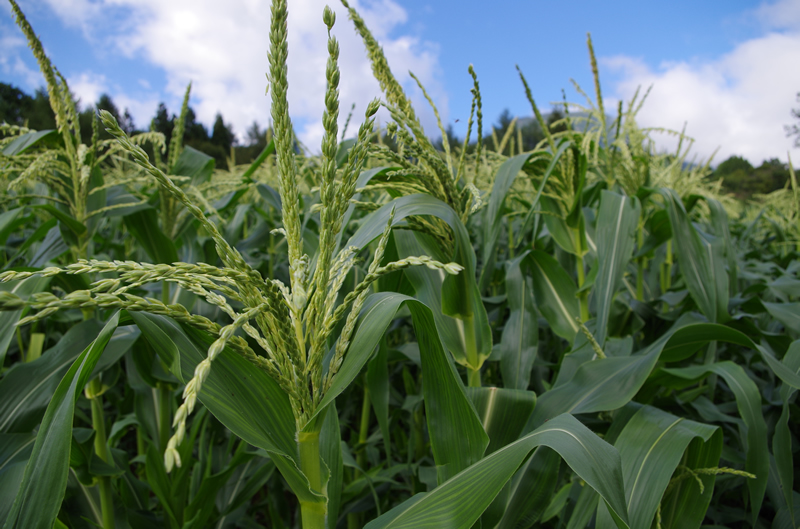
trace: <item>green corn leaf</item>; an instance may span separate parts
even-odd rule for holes
[[[400,309],[404,305],[410,310],[420,352],[424,376],[423,391],[428,429],[440,484],[479,460],[483,455],[489,440],[451,360],[445,353],[430,309],[416,299],[396,293],[377,293],[367,298],[360,317],[359,324],[340,369],[332,381],[331,387],[318,405],[317,414],[336,398],[358,375]]]
[[[215,161],[212,157],[189,146],[184,146],[170,174],[191,177],[191,185],[197,185],[206,182],[210,179],[215,167]]]
[[[575,507],[567,525],[567,529],[583,529],[588,525],[594,514],[597,508],[600,498],[596,491],[590,487],[584,486],[579,495]]]
[[[79,356],[61,381],[48,406],[37,435],[36,441],[20,487],[10,513],[4,524],[4,529],[50,529],[61,506],[65,490],[69,469],[69,455],[71,447],[73,419],[75,404],[119,322],[118,311],[104,326],[97,337]]]
[[[274,138],[262,151],[258,156],[251,164],[248,168],[242,175],[242,180],[246,182],[251,181],[251,177],[255,172],[263,163],[269,156],[275,152]]]
[[[486,341],[492,337],[485,331],[485,325],[476,326],[474,318],[457,319],[447,315],[442,310],[434,310],[434,317],[441,337],[457,363],[474,370],[479,369],[486,357]],[[412,267],[403,271],[404,276],[414,289],[414,296],[429,307],[442,307],[446,295],[444,291],[445,274],[438,270],[430,270],[424,267]],[[442,254],[436,243],[424,234],[401,232],[394,232],[394,239],[399,257],[427,255],[442,262],[448,262],[448,257]],[[477,312],[481,319],[485,318],[488,326],[488,317],[483,309]],[[470,336],[475,338],[470,342]]]
[[[16,326],[25,310],[24,308],[19,310],[0,312],[0,366],[3,365],[8,348],[11,341],[15,337]],[[0,284],[0,291],[4,291],[13,293],[23,299],[28,298],[31,294],[42,291],[49,283],[49,278],[35,277],[36,276],[20,281],[12,281]],[[0,388],[2,384],[0,381]]]
[[[76,235],[80,236],[87,230],[86,226],[67,213],[50,204],[35,204],[28,207],[44,210],[48,212]]]
[[[729,319],[727,310],[729,285],[722,255],[721,244],[713,244],[705,240],[693,226],[679,197],[673,190],[661,189],[660,193],[664,198],[672,226],[673,236],[678,262],[690,293],[705,316],[713,323],[723,323]]]
[[[562,216],[561,210],[556,200],[548,196],[544,196],[540,198],[541,209],[544,213],[542,214],[549,233],[558,246],[568,253],[575,255],[581,255],[581,246],[580,241],[575,240],[573,231]]]
[[[770,315],[783,324],[788,329],[797,335],[800,334],[800,302],[786,303],[775,303],[763,302],[764,307],[766,308]]]
[[[697,379],[705,377],[713,373],[724,379],[735,396],[739,413],[747,428],[747,443],[745,471],[755,474],[756,478],[747,480],[752,511],[752,521],[754,525],[760,511],[766,489],[769,471],[769,454],[767,446],[767,429],[761,409],[761,395],[757,386],[740,366],[729,361],[719,363],[681,368],[665,368],[664,372],[677,377],[687,379]]]
[[[38,226],[35,231],[24,240],[16,249],[15,253],[8,260],[3,268],[5,270],[11,267],[15,263],[17,259],[25,253],[28,248],[35,243],[40,241],[47,236],[52,228],[56,227],[58,223],[56,219],[49,219]],[[3,235],[9,235],[13,228],[10,226],[7,233]]]
[[[534,153],[524,153],[508,159],[500,167],[495,175],[491,192],[483,223],[483,254],[485,261],[480,277],[479,286],[482,291],[486,289],[490,278],[494,263],[494,250],[501,232],[503,216],[503,208],[507,194],[521,170]]]
[[[564,415],[555,418],[533,432],[486,457],[436,488],[395,517],[380,517],[367,525],[367,529],[433,528],[442,529],[461,529],[472,525],[514,474],[527,455],[538,446],[546,446],[558,452],[571,468],[590,486],[596,489],[606,501],[617,518],[617,526],[621,528],[628,527],[619,454],[615,449],[600,439],[572,416]]]
[[[507,263],[505,282],[509,313],[504,326],[500,342],[495,347],[495,351],[498,355],[504,387],[523,390],[527,389],[530,382],[531,371],[537,355],[539,338],[538,333],[538,319],[533,292],[528,278],[524,277],[520,266],[525,256],[525,254]]]
[[[727,262],[727,270],[730,278],[729,283],[729,296],[735,296],[738,292],[738,262],[736,252],[733,244],[729,226],[729,218],[722,204],[717,200],[706,197],[705,200],[709,207],[711,224],[715,234],[723,240]]]
[[[527,461],[523,464],[503,491],[508,493],[501,503],[502,517],[497,525],[497,529],[515,529],[519,527],[532,527],[540,518],[549,504],[558,481],[561,458],[557,452],[545,446],[540,446]],[[494,505],[494,502],[484,515],[483,521]],[[586,487],[590,492],[595,490],[590,487]],[[501,499],[502,493],[497,497]],[[595,498],[599,498],[595,492]]]
[[[79,356],[92,342],[92,338],[101,332],[101,324],[95,320],[87,320],[74,326],[53,346],[32,362],[15,364],[0,382],[0,432],[28,432],[38,424],[58,388],[63,376]],[[113,362],[128,351],[137,337],[126,331],[112,337],[105,349],[105,353],[101,359],[93,364],[93,375],[97,375],[103,368],[109,366],[106,356]]]
[[[507,160],[502,164],[495,175],[491,192],[484,220],[483,246],[482,250],[484,262],[480,277],[479,285],[482,292],[487,288],[495,262],[495,251],[502,227],[503,209],[508,193],[521,170],[530,160],[534,153],[523,153]],[[556,152],[542,176],[538,191],[529,207],[530,214],[533,215],[537,207],[543,190],[549,178],[561,157],[572,142],[564,141]],[[525,234],[519,234],[520,238]]]
[[[474,405],[483,426],[490,441],[485,453],[488,455],[518,439],[527,421],[535,406],[536,396],[534,392],[521,390],[491,387],[468,387],[467,393]],[[481,518],[483,524],[488,527],[494,527],[500,520],[506,510],[508,487],[506,486],[483,514]]]
[[[711,475],[703,475],[699,476],[704,485],[705,494],[700,494],[699,487],[695,479],[684,474],[683,478],[668,489],[662,501],[661,506],[662,527],[668,529],[699,528],[705,519],[709,504],[708,492],[714,486],[716,477]],[[703,442],[699,437],[693,440],[686,451],[682,463],[687,468],[697,469],[704,468],[713,468],[719,464],[723,441],[721,435],[714,435],[709,442]]]
[[[36,437],[35,433],[17,433],[15,434],[0,434],[0,481],[3,485],[0,489],[0,521],[4,521],[7,517],[23,478],[26,465],[33,448]]]
[[[532,250],[523,263],[532,277],[536,302],[539,310],[548,322],[555,333],[569,341],[573,341],[579,329],[576,320],[579,316],[579,306],[577,296],[577,289],[572,279],[553,257],[541,250]]]
[[[492,387],[468,387],[466,391],[477,412],[484,430],[488,436],[490,441],[486,449],[487,455],[518,439],[536,404],[536,394],[531,391]]]
[[[670,481],[691,442],[698,438],[703,442],[712,442],[721,448],[722,437],[720,428],[680,418],[650,406],[644,406],[628,421],[614,444],[622,460],[622,468],[629,519],[632,527],[651,527],[659,505]],[[705,476],[703,500],[694,514],[700,514],[699,526],[712,498],[714,476]],[[601,505],[598,510],[597,529],[607,529],[615,526],[605,506]],[[709,466],[718,466],[718,459]],[[701,494],[698,488],[695,493]],[[688,529],[691,525],[683,525]]]
[[[691,316],[684,316],[669,331],[645,349],[629,357],[613,357],[591,360],[580,365],[570,379],[540,396],[537,405],[527,427],[528,432],[545,421],[562,413],[585,413],[614,410],[628,403],[642,386],[664,353],[667,361],[687,358],[708,343],[714,341],[725,341],[750,347],[760,354],[777,375],[784,381],[799,382],[798,375],[740,332],[725,326],[716,324],[688,324],[694,320]],[[604,390],[610,386],[616,390],[612,392]]]
[[[30,260],[29,265],[33,267],[41,267],[69,251],[69,246],[63,237],[62,232],[57,225],[48,231],[43,240]]]
[[[381,433],[383,437],[387,460],[391,455],[391,443],[389,425],[389,404],[390,388],[388,368],[388,348],[384,339],[382,340],[374,357],[369,361],[366,378],[366,383],[369,390],[370,401],[375,412]]]
[[[324,498],[311,491],[308,481],[299,468],[299,457],[295,437],[295,422],[287,396],[272,378],[245,359],[226,348],[215,361],[199,395],[200,402],[232,432],[247,442],[267,451],[299,500],[307,502],[325,502]],[[180,366],[180,371],[175,374],[185,382],[192,377],[196,365],[207,356],[206,352],[213,339],[194,328],[181,326],[169,318],[140,312],[132,312],[131,316],[146,338],[168,366]],[[176,364],[176,353],[181,356]]]
[[[597,218],[596,234],[598,261],[600,265],[594,289],[597,315],[595,338],[601,347],[605,344],[609,314],[613,298],[622,282],[623,275],[633,252],[635,234],[640,215],[641,208],[637,199],[603,190],[601,194],[600,206]]]
[[[150,259],[155,263],[171,264],[178,261],[177,250],[173,241],[165,235],[159,226],[157,213],[155,209],[150,208],[137,211],[125,216],[124,221],[127,228],[145,251]]]
[[[428,195],[416,194],[398,198],[388,203],[365,218],[361,226],[346,245],[362,248],[381,234],[393,209],[395,224],[412,215],[427,215],[437,217],[449,225],[455,238],[454,255],[449,259],[463,266],[464,270],[455,276],[449,275],[443,279],[441,290],[441,310],[434,306],[435,313],[458,319],[459,331],[453,340],[450,332],[442,332],[448,347],[458,362],[468,364],[473,371],[479,369],[492,350],[492,338],[487,316],[475,278],[476,260],[467,230],[456,213],[446,204]],[[425,293],[418,291],[418,295],[428,302],[437,292]],[[398,250],[405,256],[400,249],[400,239],[398,236]],[[431,288],[435,288],[435,284],[430,282]],[[437,317],[437,324],[443,319]],[[439,271],[429,271],[435,274]]]
[[[52,140],[56,140],[59,136],[58,131],[54,130],[42,130],[23,134],[15,138],[4,147],[2,153],[6,156],[11,156],[22,153],[31,147],[41,142]]]
[[[793,528],[797,528],[797,521],[795,515],[793,495],[794,465],[791,434],[789,428],[789,403],[796,389],[784,383],[781,389],[781,397],[783,401],[782,412],[775,426],[775,432],[773,438],[773,452],[777,468],[777,473],[786,504],[786,509]],[[791,370],[796,373],[800,372],[800,341],[794,341],[783,358],[783,363]]]
[[[0,213],[0,244],[5,244],[9,235],[22,223],[17,221],[18,216],[23,212],[23,208],[19,207]]]

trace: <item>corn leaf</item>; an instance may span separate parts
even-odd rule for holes
[[[705,316],[713,323],[723,323],[729,319],[728,311],[728,278],[722,258],[720,244],[713,244],[703,238],[692,224],[680,199],[674,191],[661,188],[660,193],[664,198],[672,227],[678,261],[690,293]]]
[[[341,367],[332,382],[331,387],[320,402],[317,413],[330,403],[351,383],[366,363],[391,322],[396,318],[396,313],[404,305],[410,310],[420,352],[424,377],[423,389],[428,429],[440,484],[477,461],[483,456],[489,441],[473,406],[468,398],[459,375],[443,348],[431,310],[417,299],[394,293],[378,293],[370,296],[363,307],[358,327]]]
[[[64,375],[79,356],[92,342],[92,336],[98,336],[102,329],[101,324],[96,320],[87,320],[74,326],[51,348],[43,352],[42,356],[31,362],[15,364],[0,382],[0,432],[8,433],[15,432],[19,433],[31,431],[40,421]],[[121,333],[115,332],[105,349],[103,356],[94,367],[93,375],[97,375],[103,369],[118,359],[129,349],[138,336],[126,331]]]
[[[159,226],[157,213],[155,209],[150,208],[136,211],[124,217],[125,225],[153,262],[158,263],[171,264],[178,261],[178,255],[174,242],[165,235]]]
[[[16,325],[22,316],[24,309],[0,312],[0,366],[2,366],[10,343],[15,334]],[[0,291],[10,292],[24,299],[34,293],[42,291],[49,283],[49,278],[35,277],[31,277],[21,281],[14,281],[0,284]]]
[[[199,394],[200,402],[231,431],[247,442],[267,451],[299,500],[307,502],[323,502],[326,500],[311,490],[307,479],[299,469],[299,458],[295,438],[295,424],[288,398],[275,381],[264,372],[226,347],[216,360]],[[192,377],[196,365],[205,358],[207,349],[213,340],[208,336],[194,328],[181,326],[169,318],[140,312],[131,312],[131,316],[146,338],[168,366],[180,368],[173,373],[185,382]]]
[[[520,266],[525,255],[506,263],[505,283],[509,314],[504,326],[500,342],[494,347],[500,361],[500,368],[503,379],[504,387],[523,390],[527,389],[530,382],[531,371],[537,355],[539,339],[538,332],[538,319],[533,292],[528,278],[524,277]]]
[[[623,275],[633,253],[634,239],[641,208],[637,199],[603,190],[601,194],[600,206],[597,218],[596,231],[598,262],[600,266],[595,283],[596,321],[595,338],[601,347],[605,344],[609,315],[613,298],[622,282]]]
[[[615,449],[600,439],[572,416],[562,414],[533,432],[486,457],[441,485],[413,504],[399,515],[388,520],[381,517],[366,525],[367,529],[433,528],[442,529],[458,529],[469,527],[477,520],[531,451],[539,446],[546,446],[558,452],[571,468],[590,486],[596,489],[609,505],[619,528],[628,527],[619,454]]]
[[[794,466],[791,434],[789,428],[789,401],[797,390],[785,383],[781,388],[780,394],[783,401],[782,412],[775,426],[775,432],[773,438],[773,452],[777,468],[777,473],[786,504],[785,505],[792,527],[797,527],[797,521],[795,517],[793,494]],[[796,373],[800,372],[800,341],[794,341],[790,347],[783,359],[783,364]]]
[[[579,328],[576,320],[579,316],[579,307],[577,297],[577,289],[572,279],[553,257],[541,250],[532,250],[524,262],[527,271],[531,274],[537,306],[539,310],[551,326],[553,332],[572,343]]]
[[[366,217],[358,231],[353,235],[346,245],[362,248],[381,234],[393,209],[395,224],[412,215],[427,215],[437,217],[450,226],[455,240],[454,255],[449,259],[463,266],[464,270],[457,275],[444,278],[441,289],[441,306],[431,306],[435,313],[440,312],[444,315],[460,320],[458,325],[462,327],[458,335],[458,342],[449,339],[450,333],[444,333],[447,347],[459,363],[469,364],[472,369],[480,368],[484,360],[490,356],[492,348],[492,340],[491,331],[475,278],[476,260],[467,230],[456,213],[446,204],[429,195],[415,194],[398,198],[386,204]],[[477,358],[474,358],[468,343],[474,341]],[[426,295],[418,291],[417,295],[430,297],[436,295],[435,291]]]
[[[35,444],[14,503],[4,525],[4,529],[48,529],[52,527],[64,496],[69,469],[69,457],[72,441],[72,427],[75,404],[118,324],[119,316],[118,311],[108,321],[94,340],[77,358],[62,380],[49,403],[37,435]]]
[[[558,480],[561,458],[557,452],[545,446],[540,446],[526,462],[522,465],[513,478],[509,482],[503,492],[507,492],[507,496],[501,504],[502,511],[502,518],[497,525],[497,529],[515,529],[519,527],[530,527],[538,521],[549,504]],[[585,487],[589,490],[594,491],[591,487]]]
[[[632,527],[650,527],[665,491],[691,441],[698,438],[703,442],[711,442],[714,435],[714,443],[721,445],[721,429],[681,418],[649,406],[644,406],[629,420],[614,444],[622,460],[622,468],[629,519]],[[603,504],[598,508],[597,529],[606,529],[614,527],[614,522]],[[713,493],[713,476],[708,480],[702,495],[704,500],[698,511],[702,516],[706,512]],[[718,460],[710,465],[717,466]]]
[[[740,366],[730,361],[724,361],[719,363],[681,368],[664,368],[665,372],[677,377],[687,379],[694,379],[703,378],[713,373],[724,379],[734,394],[740,415],[747,428],[746,451],[746,459],[745,470],[755,475],[756,479],[748,479],[747,483],[748,487],[752,512],[752,523],[754,524],[760,510],[766,489],[769,471],[769,454],[767,446],[767,429],[761,409],[761,395],[757,386]]]

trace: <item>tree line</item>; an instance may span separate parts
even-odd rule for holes
[[[244,143],[238,140],[230,123],[226,123],[221,114],[217,113],[210,131],[197,119],[195,111],[190,106],[188,110],[184,138],[184,143],[215,158],[217,167],[227,168],[229,159],[233,157],[237,164],[252,162],[266,145],[266,129],[255,122],[247,129]],[[44,88],[39,88],[32,96],[12,85],[0,82],[0,121],[37,130],[55,129],[55,116],[51,108],[48,95]],[[134,134],[144,130],[137,127],[127,108],[121,111],[109,94],[102,94],[93,105],[80,105],[79,113],[82,141],[86,144],[91,144],[92,122],[97,110],[107,110],[115,117],[123,130],[129,134]],[[168,145],[178,115],[170,112],[163,101],[158,107],[147,129],[164,134]],[[101,129],[101,138],[107,139],[112,137]]]
[[[244,142],[239,141],[230,123],[226,123],[222,115],[218,112],[210,131],[196,117],[194,110],[189,106],[184,138],[186,144],[215,158],[217,167],[226,168],[231,157],[239,164],[253,161],[266,145],[267,130],[255,122],[247,129]],[[717,165],[710,178],[723,180],[722,188],[745,201],[757,194],[765,194],[785,186],[789,177],[788,165],[775,158],[764,161],[758,168],[742,157],[734,155]],[[55,119],[45,88],[39,88],[32,96],[10,84],[0,83],[0,122],[42,130],[55,128]],[[91,121],[98,109],[108,110],[118,121],[122,129],[129,133],[140,132],[127,108],[121,111],[108,94],[102,94],[93,106],[81,106],[79,117],[84,144],[91,143],[92,126]],[[514,131],[510,141],[505,145],[503,154],[510,155],[512,151],[520,153],[518,143],[521,137],[523,151],[531,151],[545,136],[536,119],[523,118],[517,120],[515,127],[520,129],[520,134]],[[482,142],[486,149],[495,150],[515,119],[509,110],[505,108],[493,125],[484,127]],[[148,129],[164,134],[168,144],[178,115],[169,111],[163,101],[158,106]],[[463,146],[463,139],[458,138],[451,123],[445,128],[445,137],[433,142],[441,150],[446,140],[452,149]],[[565,115],[555,106],[545,118],[552,133],[563,129],[564,125],[557,123]],[[468,151],[474,151],[477,142],[473,139],[467,147]],[[391,147],[395,144],[389,137],[381,140]],[[787,133],[800,135],[800,128],[791,131],[787,126]],[[102,130],[103,138],[110,137]]]

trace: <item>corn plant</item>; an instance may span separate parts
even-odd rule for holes
[[[767,526],[796,527],[793,442],[800,330],[794,229],[790,187],[771,198],[773,206],[735,206],[704,178],[708,163],[685,168],[689,139],[673,154],[659,154],[635,118],[644,98],[619,106],[616,120],[607,119],[591,39],[588,52],[596,88],[585,119],[565,108],[564,131],[550,132],[522,76],[523,90],[546,137],[533,152],[512,152],[513,127],[488,150],[482,143],[482,102],[476,71],[469,67],[473,97],[469,131],[477,119],[478,144],[435,150],[376,41],[357,12],[345,3],[385,97],[369,104],[355,140],[339,141],[338,48],[333,10],[323,10],[328,56],[321,156],[297,152],[287,101],[287,1],[273,1],[268,75],[274,139],[245,173],[216,171],[203,154],[182,147],[178,129],[162,161],[158,135],[129,138],[107,112],[99,117],[114,140],[96,143],[100,153],[92,170],[100,184],[81,196],[108,195],[84,216],[57,201],[53,221],[11,210],[0,214],[0,237],[7,260],[0,289],[3,363],[0,367],[0,483],[0,514],[5,527],[83,527],[82,515],[101,527],[235,527],[267,522],[276,527],[458,528]],[[12,180],[44,162],[66,175],[69,157],[63,137],[7,127],[3,162]],[[65,256],[33,236],[69,222],[65,216],[98,220],[92,240]],[[14,184],[68,203],[47,172]],[[389,133],[398,149],[373,142],[378,105],[390,110]],[[42,46],[11,1],[34,50]],[[42,201],[10,189],[8,200]],[[192,157],[200,174],[180,169]],[[151,157],[141,148],[144,141],[156,143]]]

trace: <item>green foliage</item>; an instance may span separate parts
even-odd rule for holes
[[[324,9],[319,31],[329,31],[321,156],[297,150],[288,107],[288,2],[274,0],[270,31],[269,84],[274,131],[254,123],[247,132],[249,146],[237,146],[221,114],[210,132],[195,119],[188,86],[179,116],[160,106],[148,132],[138,133],[109,97],[98,100],[102,128],[92,109],[81,111],[15,2],[11,5],[49,84],[34,97],[1,85],[3,125],[0,237],[0,517],[5,527],[300,527],[308,529],[403,527],[502,528],[796,527],[796,390],[800,389],[800,193],[793,170],[773,160],[756,169],[736,156],[716,168],[686,163],[691,141],[682,134],[675,153],[660,153],[635,118],[645,98],[636,96],[607,115],[591,40],[588,47],[596,91],[581,108],[570,104],[543,116],[520,73],[534,117],[524,121],[506,114],[484,135],[480,83],[470,66],[472,101],[467,136],[461,141],[440,121],[441,143],[430,141],[374,37],[356,11],[344,4],[365,46],[392,118],[383,131],[373,129],[379,100],[367,105],[364,123],[349,141],[338,127],[339,48],[333,11]],[[757,173],[779,187],[746,206],[721,193],[727,180]],[[46,102],[52,130],[30,130],[34,108]]]
[[[765,160],[759,167],[754,167],[744,158],[737,156],[732,156],[719,164],[710,177],[715,180],[721,179],[723,189],[740,199],[744,200],[753,198],[757,195],[763,195],[783,188],[789,180],[789,171],[786,164],[777,159]]]

